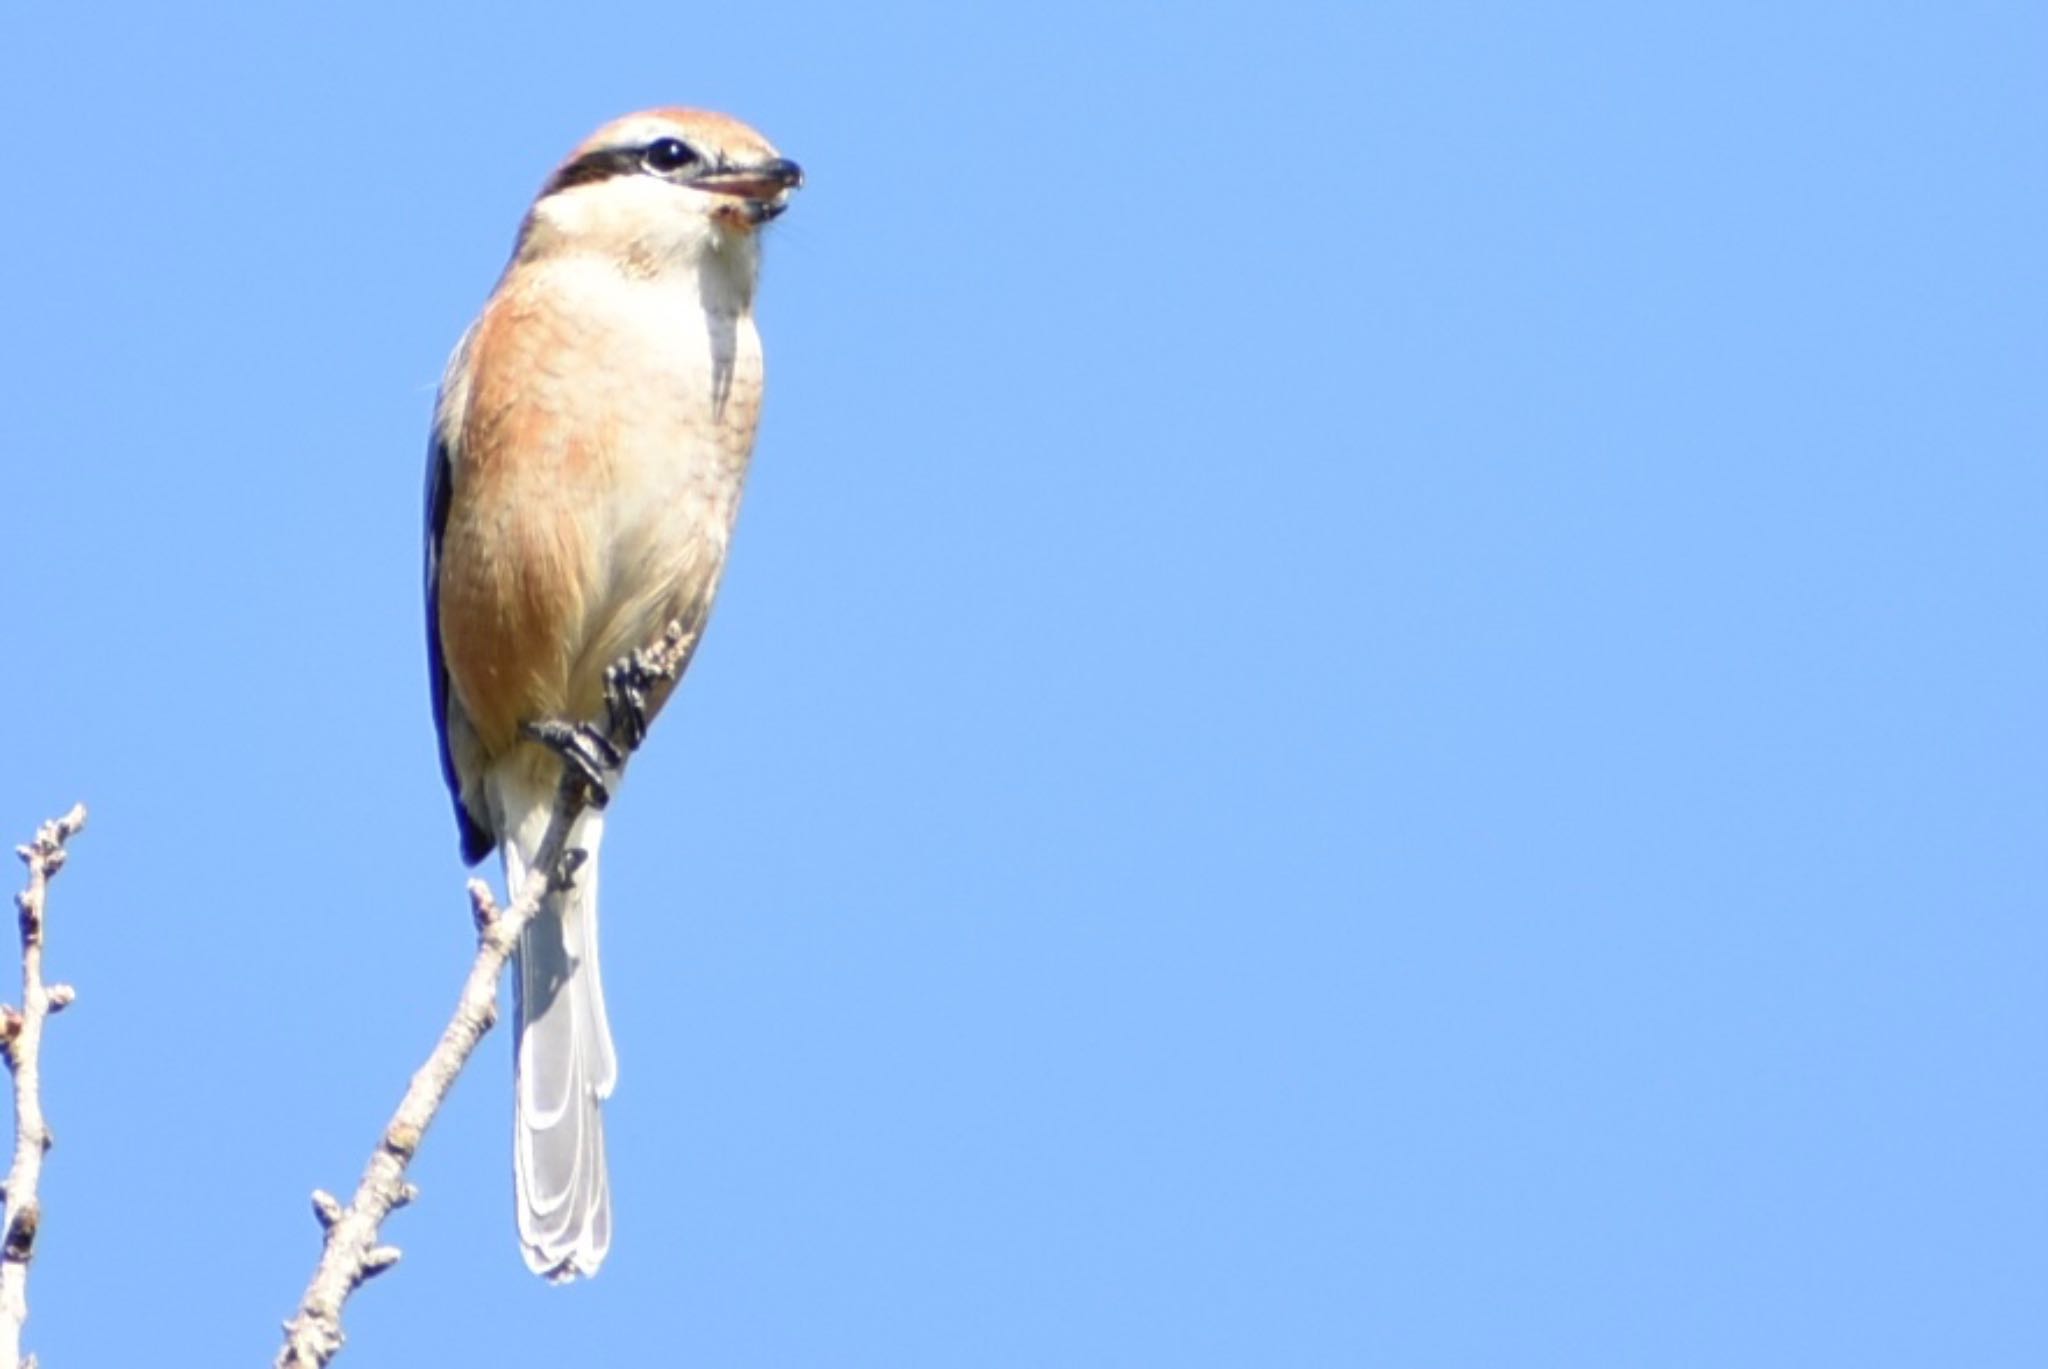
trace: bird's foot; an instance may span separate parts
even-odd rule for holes
[[[563,762],[565,771],[582,790],[590,807],[601,810],[607,806],[610,798],[609,775],[617,774],[625,757],[600,729],[588,722],[570,723],[551,719],[523,724],[522,731],[527,738],[553,751]]]
[[[604,691],[609,733],[619,738],[628,753],[636,749],[645,741],[648,725],[648,691],[661,677],[652,664],[646,650],[636,650],[611,664],[606,670]]]

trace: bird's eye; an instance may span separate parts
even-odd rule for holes
[[[642,161],[646,169],[659,175],[669,174],[699,161],[698,155],[689,145],[676,138],[662,138],[651,143],[643,150]]]

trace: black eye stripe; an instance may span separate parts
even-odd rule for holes
[[[606,148],[585,153],[561,167],[543,190],[543,196],[582,185],[609,179],[616,176],[638,174],[641,170],[639,149]]]
[[[661,138],[645,146],[603,148],[584,153],[559,169],[543,190],[543,197],[564,190],[620,176],[640,174],[667,174],[694,165],[708,165],[705,159],[686,143],[674,138]]]

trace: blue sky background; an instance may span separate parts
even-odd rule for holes
[[[656,102],[719,106],[758,123],[811,173],[771,244],[761,306],[772,391],[729,582],[705,649],[615,808],[606,855],[606,968],[624,1075],[608,1114],[620,1233],[600,1279],[552,1291],[525,1274],[512,1237],[507,1041],[489,1039],[415,1166],[425,1197],[386,1228],[405,1263],[351,1304],[348,1364],[2018,1366],[2048,1364],[2048,726],[2048,312],[2047,17],[2019,4],[702,6],[396,5],[14,6],[0,25],[0,458],[5,474],[2,832],[11,843],[79,797],[94,815],[55,896],[51,969],[81,989],[45,1057],[55,1130],[28,1339],[50,1365],[265,1363],[316,1256],[309,1188],[346,1189],[451,1006],[472,938],[427,712],[418,585],[421,464],[433,385],[550,164],[603,119]]]

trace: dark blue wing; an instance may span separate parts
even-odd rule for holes
[[[438,418],[430,442],[426,482],[425,594],[428,661],[434,719],[443,774],[453,802],[460,832],[462,856],[472,866],[489,854],[496,844],[492,834],[469,813],[462,800],[460,780],[450,747],[449,728],[450,684],[441,649],[438,607],[438,562],[452,494],[452,468]]]

